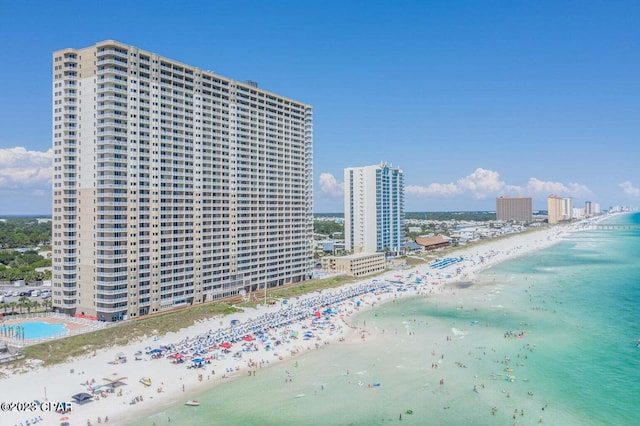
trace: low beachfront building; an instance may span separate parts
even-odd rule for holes
[[[422,246],[412,241],[409,241],[404,243],[403,248],[404,253],[407,254],[411,253],[415,254],[419,254],[423,252],[424,250]]]
[[[334,256],[323,257],[321,261],[323,270],[330,273],[343,273],[349,276],[359,277],[373,274],[385,271],[385,253],[360,253],[340,257]]]
[[[415,241],[418,245],[422,246],[424,251],[432,251],[438,249],[449,247],[450,242],[440,235],[432,236],[428,237],[424,236],[417,237]]]

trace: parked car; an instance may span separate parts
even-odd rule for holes
[[[31,292],[29,291],[23,291],[19,293],[19,295],[20,297],[25,296],[30,296],[31,294]]]
[[[19,292],[15,291],[13,291],[11,295],[14,297],[18,297],[19,296]]]

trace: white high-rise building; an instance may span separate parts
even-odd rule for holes
[[[597,215],[601,213],[601,209],[600,204],[596,202],[586,201],[585,204],[585,215],[588,216],[592,216]]]
[[[345,222],[345,244],[346,250],[356,253],[367,253],[387,251],[394,253],[401,253],[404,240],[404,179],[402,170],[383,164],[363,167],[346,168],[344,172]]]
[[[313,217],[312,194],[312,106],[259,89],[254,82],[240,82],[115,41],[105,41],[86,48],[60,50],[53,53],[53,307],[62,312],[95,316],[108,321],[139,316],[308,279],[313,264],[312,247]]]

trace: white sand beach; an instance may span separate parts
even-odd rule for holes
[[[478,272],[505,260],[549,246],[561,240],[563,235],[575,228],[553,227],[461,248],[448,256],[461,257],[461,260],[441,269],[433,269],[426,263],[410,269],[389,272],[384,275],[339,288],[314,293],[283,303],[246,310],[241,313],[200,322],[179,332],[146,339],[126,346],[114,347],[59,365],[48,367],[32,367],[29,371],[13,374],[10,367],[2,367],[6,376],[0,380],[4,402],[17,403],[11,407],[5,404],[0,415],[0,425],[22,425],[33,424],[58,425],[65,421],[74,426],[101,423],[122,424],[142,414],[159,411],[163,406],[191,399],[194,394],[242,375],[259,374],[259,369],[289,359],[309,350],[321,350],[324,345],[361,341],[361,335],[349,322],[350,316],[362,310],[394,298],[422,294],[431,297],[451,297],[443,289],[450,283],[473,281]],[[43,411],[38,407],[33,411],[18,411],[19,403],[31,403],[35,400],[53,402],[72,402],[72,410],[64,415]],[[412,283],[410,291],[398,292],[384,280]],[[76,404],[70,397],[85,392],[94,395],[85,404]],[[167,348],[161,357],[154,358],[151,349]],[[115,383],[112,392],[107,384],[121,378],[121,384]],[[226,349],[220,345],[220,340],[228,341],[232,345]],[[127,362],[116,362],[120,353],[127,357]],[[150,378],[150,385],[141,384],[141,378]],[[416,276],[424,277],[419,284],[415,283]],[[194,362],[192,358],[200,358],[201,362]],[[232,318],[238,323],[231,327]]]

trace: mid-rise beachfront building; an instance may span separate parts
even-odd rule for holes
[[[312,106],[260,89],[252,82],[239,82],[120,42],[106,41],[81,49],[66,48],[53,53],[53,138],[54,160],[53,193],[53,305],[57,310],[71,314],[85,314],[109,321],[140,316],[308,279],[313,265],[312,146]]]
[[[344,172],[344,189],[345,219],[344,226],[346,250],[355,253],[366,253],[383,252],[401,253],[404,240],[404,175],[401,169],[382,164],[370,166],[346,168]]]
[[[532,197],[507,197],[500,197],[496,198],[496,219],[502,221],[510,221],[528,223],[533,221]]]
[[[548,224],[554,224],[558,223],[562,221],[568,221],[572,219],[573,215],[573,199],[571,198],[557,196],[552,194],[547,198],[548,208]]]
[[[366,253],[352,254],[345,256],[322,256],[321,261],[323,270],[332,273],[343,273],[348,276],[359,277],[379,273],[384,271],[386,267],[385,253],[380,252],[374,253]]]

